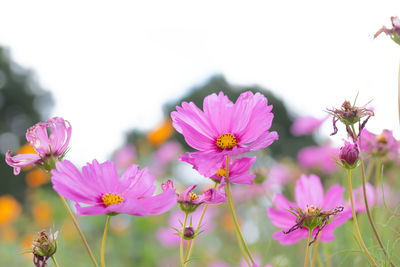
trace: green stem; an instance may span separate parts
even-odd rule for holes
[[[189,254],[185,257],[184,261],[185,265],[183,266],[187,266],[189,261],[192,254],[192,253],[197,236],[198,235],[195,235],[195,236],[192,241],[190,245],[189,252]],[[197,227],[195,231],[196,234],[197,234],[201,226],[202,221],[204,217],[206,211],[208,207],[208,204],[205,204],[203,211],[201,216]]]
[[[312,258],[311,267],[313,267],[315,263],[318,252],[318,248],[321,234],[319,232],[318,237],[316,243],[313,250],[313,254]]]
[[[105,227],[102,240],[101,251],[101,266],[104,267],[105,267],[105,260],[104,255],[106,240],[107,235],[110,221],[111,217],[110,215],[107,215],[107,218]]]
[[[57,261],[56,260],[53,254],[51,257],[51,258],[53,262],[55,267],[58,267]]]
[[[98,267],[98,265],[85,238],[77,222],[75,217],[72,212],[63,196],[59,195],[63,204],[73,223],[81,239],[83,244],[86,249],[87,253],[88,253],[90,258],[92,262],[95,267]]]
[[[373,219],[371,215],[367,198],[366,189],[366,180],[364,162],[362,157],[360,154],[360,163],[362,178],[362,182],[363,196],[367,214],[368,220],[370,224],[374,234],[382,251],[387,259],[389,260],[391,266],[394,267],[390,260],[389,255],[386,251],[380,238],[375,226]],[[355,140],[357,140],[357,137],[355,133],[354,125],[351,125],[352,128]],[[377,169],[378,167],[378,163],[376,167]]]
[[[242,235],[240,231],[240,229],[235,211],[234,206],[231,189],[229,179],[229,157],[227,154],[226,165],[226,193],[228,198],[228,202],[232,217],[234,225],[235,230],[237,235],[238,242],[240,247],[244,246],[243,247],[242,252],[243,255],[245,259],[249,258],[252,264],[256,264],[255,263],[246,244]],[[240,246],[240,242],[243,245]]]
[[[308,240],[306,244],[306,249],[304,263],[304,267],[307,267],[308,265],[309,256],[309,252],[310,244],[312,236],[312,231],[314,230],[310,229],[309,230],[309,235]]]
[[[183,239],[186,226],[186,224],[188,216],[188,212],[185,212],[185,217],[184,222],[182,228],[182,234],[180,242],[180,256],[181,266],[184,267],[185,261],[184,262],[183,249]]]
[[[353,219],[355,230],[355,234],[358,241],[360,245],[364,251],[369,260],[372,265],[377,267],[377,265],[369,252],[363,241],[358,225],[356,214],[354,208],[354,204],[352,191],[351,178],[351,172],[352,171],[348,170],[348,182],[350,198],[352,211]]]

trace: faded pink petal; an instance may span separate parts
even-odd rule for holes
[[[295,197],[298,207],[305,209],[308,205],[312,205],[316,207],[321,206],[323,202],[323,189],[322,185],[318,176],[311,174],[308,178],[304,173],[296,183],[295,190]]]
[[[311,134],[317,130],[329,116],[328,116],[323,119],[318,119],[311,116],[305,116],[303,117],[298,117],[292,125],[291,128],[291,133],[296,136]]]
[[[11,154],[11,149],[9,149],[5,156],[5,160],[8,165],[14,168],[14,175],[18,175],[19,174],[22,167],[33,165],[40,162],[41,160],[40,156],[37,154],[19,154],[12,157],[11,158],[10,152]]]
[[[334,156],[339,154],[339,149],[333,147],[329,145],[325,145],[321,146],[312,146],[301,149],[297,155],[297,159],[299,163],[302,167],[307,168],[316,169],[324,173],[328,174],[336,170],[338,166],[337,165],[334,159]]]

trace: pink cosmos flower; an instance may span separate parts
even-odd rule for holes
[[[385,33],[385,34],[390,36],[393,41],[400,45],[400,19],[396,16],[397,17],[392,16],[391,19],[393,29],[389,29],[384,26],[375,33],[374,38],[378,37],[381,33]]]
[[[22,167],[38,164],[49,170],[54,167],[55,160],[60,160],[65,154],[70,140],[72,128],[69,122],[59,117],[56,117],[49,119],[45,122],[39,122],[27,130],[26,135],[26,139],[38,154],[21,154],[11,157],[11,148],[7,151],[5,160],[8,165],[14,168],[14,175],[18,175]],[[51,131],[50,135],[48,135],[48,131]]]
[[[319,177],[312,174],[308,177],[303,175],[297,180],[295,188],[295,197],[296,203],[289,202],[283,195],[279,194],[275,195],[273,202],[276,208],[268,208],[267,210],[268,216],[274,225],[283,229],[283,230],[274,233],[273,238],[284,245],[289,245],[298,242],[300,239],[308,237],[308,229],[301,227],[294,231],[284,234],[291,228],[298,223],[295,215],[288,211],[299,208],[305,210],[312,208],[320,208],[323,213],[334,209],[338,206],[343,206],[344,202],[343,197],[344,188],[337,184],[332,186],[325,194]],[[324,242],[328,242],[334,239],[334,231],[338,226],[342,224],[351,217],[351,210],[345,208],[343,212],[339,213],[331,219],[331,221],[322,229],[320,240]],[[319,230],[319,226],[313,230],[313,236],[315,236]]]
[[[306,116],[302,117],[298,117],[292,125],[290,130],[293,135],[298,136],[310,134],[317,130],[329,116],[326,117],[322,119],[318,119],[314,117],[310,116]]]
[[[156,189],[154,182],[154,176],[149,174],[146,167],[140,171],[138,165],[132,164],[119,179],[117,171],[113,162],[109,161],[99,164],[96,159],[82,168],[82,173],[70,162],[66,160],[56,164],[56,169],[52,171],[52,176],[53,189],[62,196],[72,201],[76,202],[77,215],[99,215],[103,214],[114,215],[122,213],[138,216],[156,215],[167,211],[175,205],[177,198],[174,190],[166,190],[159,195],[153,196]],[[82,207],[80,203],[86,204]]]
[[[127,168],[137,160],[136,150],[134,146],[132,145],[127,145],[116,151],[113,155],[113,162],[115,163],[117,170],[121,170]]]
[[[312,146],[304,148],[300,150],[297,156],[297,160],[302,167],[307,168],[317,169],[322,172],[328,174],[336,170],[337,169],[337,165],[335,161],[333,156],[339,154],[339,149],[335,148],[328,144],[320,146]]]
[[[188,144],[199,152],[188,153],[193,160],[199,171],[204,176],[209,177],[213,175],[221,168],[226,155],[235,156],[254,150],[257,150],[268,146],[278,139],[278,134],[275,132],[269,132],[273,117],[272,111],[272,106],[268,104],[267,99],[260,93],[253,94],[249,91],[241,94],[234,104],[222,93],[209,95],[204,99],[202,112],[193,102],[183,102],[182,107],[176,106],[177,111],[171,113],[173,125],[178,132],[182,134]]]
[[[370,132],[366,129],[363,129],[359,138],[359,142],[361,150],[370,155],[377,156],[384,156],[388,155],[390,159],[391,158],[396,158],[398,155],[400,146],[400,142],[393,137],[393,132],[385,129],[380,135],[376,135]]]
[[[182,229],[181,223],[184,223],[185,213],[180,210],[177,210],[170,214],[168,225],[170,227],[165,227],[161,228],[157,231],[156,235],[161,244],[166,247],[170,247],[179,246],[180,241],[180,237],[173,228]],[[205,231],[203,233],[211,232],[215,226],[213,222],[213,218],[216,212],[211,205],[207,209],[203,218],[202,223],[201,231]],[[201,216],[203,212],[203,209],[198,209],[188,216],[188,221],[192,220],[192,225],[195,229],[197,227]]]
[[[197,185],[192,185],[187,187],[187,188],[177,195],[180,206],[183,211],[190,213],[194,212],[197,208],[199,206],[204,203],[209,204],[216,204],[224,202],[228,199],[224,191],[225,183],[222,181],[217,187],[216,189],[212,188],[205,191],[200,195],[193,193],[193,189],[197,187]],[[175,192],[175,189],[172,180],[168,180],[163,184],[161,186],[164,191],[169,191],[171,190]]]
[[[253,182],[252,180],[257,176],[248,172],[256,160],[256,156],[253,157],[246,157],[238,158],[232,161],[230,158],[229,171],[229,182],[239,184],[252,184]],[[221,166],[219,170],[213,175],[209,177],[215,180],[220,181],[225,177],[226,179],[226,161],[223,161]],[[198,170],[198,168],[195,164],[195,159],[190,156],[192,155],[182,155],[179,159],[192,165],[194,169]]]

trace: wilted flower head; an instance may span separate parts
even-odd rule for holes
[[[339,165],[347,169],[352,169],[356,167],[357,167],[359,160],[359,150],[357,144],[354,144],[346,141],[344,146],[340,148],[339,158],[340,162],[338,162]]]
[[[49,171],[55,167],[56,161],[61,160],[65,155],[70,140],[72,128],[69,122],[59,117],[55,117],[44,122],[39,122],[27,130],[26,135],[26,139],[38,154],[21,154],[11,157],[11,150],[10,148],[6,154],[6,163],[10,166],[14,168],[14,174],[18,175],[22,166],[23,167],[36,164]],[[50,130],[50,136],[48,133]]]
[[[198,195],[193,192],[192,193],[193,189],[197,187],[197,185],[192,185],[188,187],[184,190],[181,193],[177,194],[178,198],[178,203],[180,204],[180,208],[186,213],[191,213],[195,211],[197,207],[204,203],[209,204],[216,204],[224,202],[228,199],[224,191],[224,185],[226,184],[222,183],[217,186],[217,189],[211,188],[205,191],[200,195]],[[167,180],[167,183],[160,185],[164,191],[171,190],[175,191],[172,180]]]
[[[391,19],[393,29],[389,29],[384,26],[375,33],[374,38],[378,37],[380,34],[384,32],[385,34],[390,36],[391,39],[395,42],[400,45],[400,19],[396,16],[397,17],[392,16]]]
[[[360,149],[370,155],[380,157],[384,157],[388,155],[389,157],[394,158],[398,156],[400,146],[400,142],[393,137],[393,132],[385,129],[380,135],[373,134],[366,129],[363,129],[359,138]]]
[[[347,219],[351,217],[351,212],[343,209],[344,203],[343,196],[344,188],[339,185],[334,185],[326,192],[325,197],[321,182],[318,176],[314,175],[307,176],[303,174],[296,183],[295,190],[295,195],[296,203],[289,202],[283,195],[279,194],[275,195],[273,202],[276,209],[272,208],[267,209],[268,216],[274,225],[284,230],[274,233],[273,238],[277,240],[284,245],[294,244],[303,238],[307,238],[309,233],[308,226],[313,232],[314,239],[320,233],[320,240],[324,242],[331,242],[334,238],[333,233],[336,227],[344,223]]]
[[[256,156],[252,157],[245,157],[234,159],[235,160],[229,159],[229,182],[239,184],[253,184],[253,179],[257,176],[250,173],[249,170],[256,160]],[[219,169],[216,173],[208,177],[219,183],[223,179],[227,177],[226,168],[226,161],[223,161]],[[180,156],[180,160],[188,163],[192,165],[194,169],[198,170],[198,167],[194,164],[196,164],[195,160],[189,155],[184,154]]]
[[[56,164],[56,170],[52,170],[53,178],[52,176],[53,189],[62,196],[68,199],[76,202],[77,215],[98,215],[102,214],[115,215],[121,213],[129,214],[135,216],[141,216],[154,215],[166,212],[175,205],[177,199],[174,190],[166,190],[159,195],[153,196],[156,189],[154,182],[154,176],[148,173],[147,168],[140,170],[138,165],[132,164],[119,179],[117,171],[113,162],[109,161],[99,164],[96,159],[82,168],[82,173],[70,162],[66,160]],[[85,206],[78,204],[84,202]]]
[[[357,133],[353,133],[351,126],[359,122],[359,134],[365,126],[370,117],[374,115],[373,109],[367,108],[366,109],[366,105],[359,107],[353,105],[348,101],[344,101],[340,109],[335,108],[331,109],[327,109],[329,114],[333,115],[333,124],[334,132],[330,135],[334,135],[337,133],[338,129],[336,125],[337,121],[341,121],[346,127],[348,134],[352,137],[357,136]],[[362,123],[361,119],[365,117],[367,117]]]
[[[203,104],[203,111],[198,108],[193,102],[183,102],[182,107],[176,106],[177,111],[171,113],[173,125],[177,131],[183,135],[187,143],[192,147],[200,151],[198,152],[188,153],[193,160],[199,171],[204,176],[209,177],[215,174],[221,167],[226,155],[232,156],[236,156],[253,150],[257,150],[268,146],[278,139],[278,134],[275,132],[269,132],[272,122],[273,116],[271,112],[272,108],[265,97],[259,93],[254,94],[249,91],[241,94],[234,104],[222,92],[205,97]]]
[[[46,265],[47,260],[55,254],[57,249],[57,244],[56,239],[58,234],[58,230],[57,232],[48,234],[44,229],[37,234],[37,238],[33,241],[32,245],[33,261],[36,267],[42,267]]]

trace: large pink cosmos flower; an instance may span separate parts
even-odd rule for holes
[[[159,195],[153,196],[156,189],[154,182],[154,176],[149,174],[146,167],[140,171],[138,165],[132,164],[119,179],[117,171],[113,162],[109,161],[99,164],[96,159],[82,168],[82,173],[70,162],[66,160],[56,164],[56,170],[52,170],[52,176],[53,189],[62,196],[72,201],[76,202],[77,215],[96,215],[107,214],[112,215],[123,213],[138,216],[156,215],[167,211],[175,205],[177,198],[174,190],[166,190]],[[82,207],[79,203],[86,204]]]
[[[392,131],[384,129],[380,135],[376,135],[370,132],[366,129],[363,129],[359,138],[359,142],[361,150],[371,155],[376,156],[384,156],[388,155],[388,157],[392,159],[398,156],[400,146],[400,142],[395,139],[393,135]]]
[[[321,208],[322,212],[333,210],[338,206],[344,206],[343,193],[345,189],[339,185],[334,185],[328,190],[324,197],[324,191],[319,177],[312,174],[308,177],[303,175],[297,180],[295,188],[295,197],[296,203],[289,202],[283,195],[279,194],[275,195],[273,202],[276,208],[268,208],[267,210],[268,216],[274,225],[283,229],[283,230],[274,233],[273,238],[284,245],[289,245],[298,242],[300,239],[308,237],[308,229],[303,227],[289,233],[285,234],[290,228],[297,224],[297,219],[295,215],[288,211],[299,208],[304,210],[310,207]],[[335,238],[333,233],[337,226],[342,224],[351,217],[351,210],[345,208],[343,212],[339,213],[330,220],[333,220],[325,226],[321,232],[320,240],[326,242],[332,241]],[[313,230],[313,237],[317,234],[319,226]]]
[[[200,173],[207,177],[214,175],[222,165],[226,155],[235,156],[254,150],[265,148],[279,138],[277,132],[269,132],[273,118],[272,110],[272,106],[268,104],[267,99],[260,93],[253,94],[249,91],[241,94],[234,104],[221,92],[218,94],[211,94],[204,99],[202,112],[193,102],[183,102],[182,107],[176,106],[177,111],[171,113],[173,125],[178,132],[182,134],[188,144],[199,152],[188,153],[195,163]]]
[[[59,117],[56,117],[49,119],[45,122],[39,122],[27,130],[26,135],[27,140],[37,153],[38,154],[21,154],[11,157],[11,148],[7,151],[5,160],[8,165],[14,168],[14,175],[18,175],[22,167],[38,164],[49,170],[54,166],[55,161],[63,157],[67,149],[70,140],[72,128],[69,122]],[[48,135],[48,130],[50,130],[50,135]]]
[[[329,116],[326,117],[322,119],[318,119],[314,117],[310,116],[305,116],[303,117],[298,117],[292,125],[290,130],[293,135],[298,136],[304,135],[311,134],[318,129]]]
[[[229,182],[239,184],[253,184],[253,179],[257,176],[248,172],[256,160],[255,156],[253,157],[246,157],[238,158],[232,161],[230,158],[229,169]],[[223,161],[221,166],[219,170],[213,175],[209,177],[220,182],[224,178],[226,178],[226,161]],[[182,154],[179,159],[192,165],[195,170],[198,170],[198,168],[195,164],[195,159],[188,155]]]

